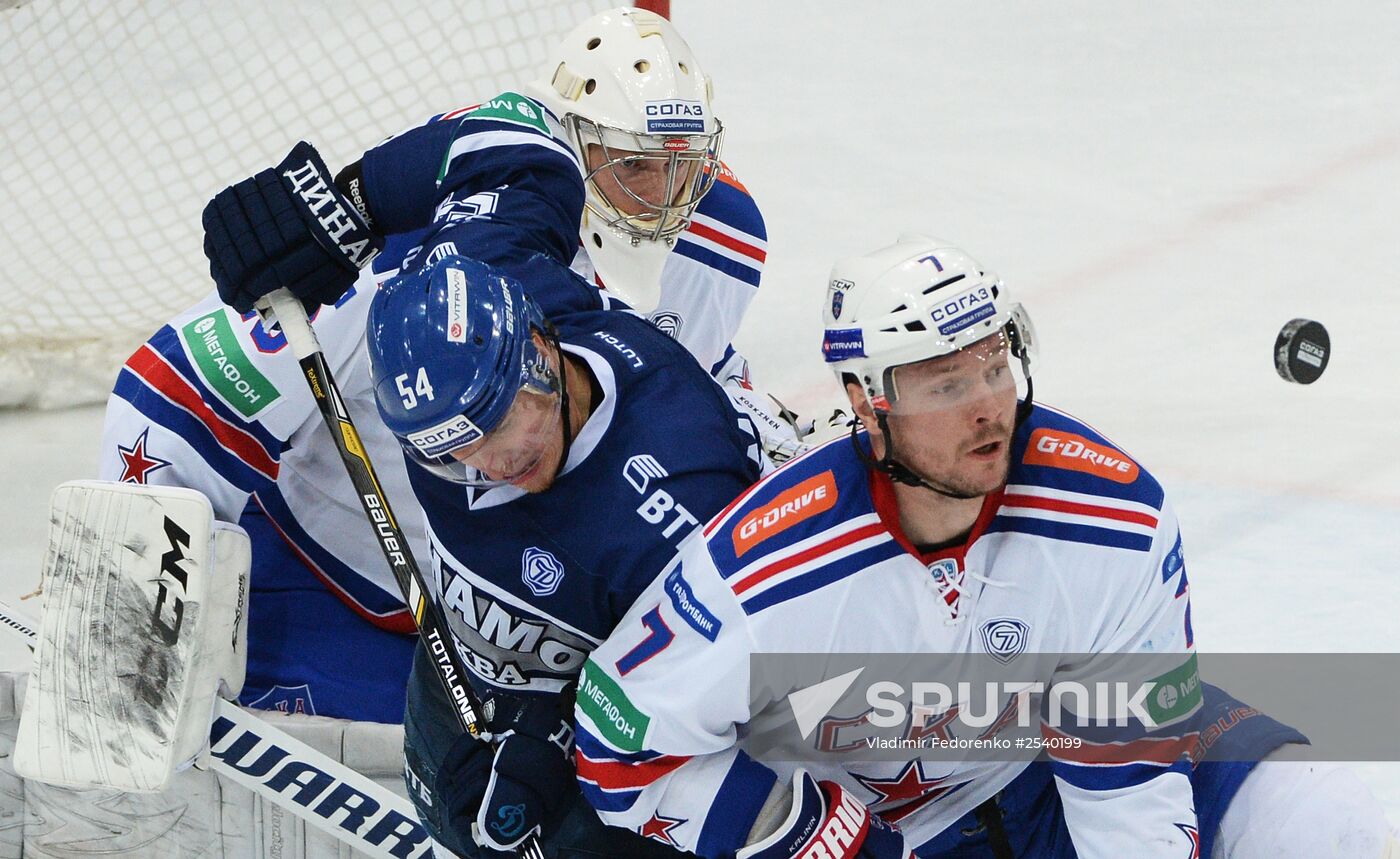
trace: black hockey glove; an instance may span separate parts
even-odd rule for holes
[[[364,216],[336,186],[323,160],[309,143],[298,142],[280,164],[226,188],[214,196],[203,210],[204,250],[222,301],[240,312],[248,312],[263,295],[286,286],[311,310],[318,304],[334,304],[354,282],[358,273],[383,247],[383,238],[373,233]]]
[[[517,697],[499,696],[493,700],[495,712],[489,725],[498,744],[488,766],[480,742],[464,736],[448,753],[439,771],[437,789],[449,825],[460,837],[470,830],[470,839],[485,849],[509,855],[531,832],[550,833],[578,790],[574,775],[572,726],[562,716],[560,697]]]

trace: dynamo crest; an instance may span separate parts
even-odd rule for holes
[[[1025,650],[1030,626],[1020,619],[1012,618],[994,618],[983,623],[980,629],[980,634],[985,648],[989,654],[1003,664],[1008,664]]]
[[[547,596],[553,594],[558,588],[565,574],[564,567],[552,553],[537,547],[530,547],[525,550],[522,556],[522,580],[535,596]]]

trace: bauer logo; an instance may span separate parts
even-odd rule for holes
[[[449,342],[464,344],[466,340],[466,311],[467,283],[465,273],[458,269],[448,267],[446,296],[447,308],[447,335]]]
[[[565,575],[564,567],[552,553],[537,547],[530,547],[525,550],[522,556],[522,580],[535,596],[549,596],[556,592]]]
[[[668,139],[662,143],[662,148],[667,151],[684,151],[690,149],[691,145],[689,140],[682,138]]]
[[[705,133],[705,116],[703,104],[699,101],[677,100],[648,101],[644,107],[647,134],[668,133]]]
[[[1098,443],[1077,434],[1044,428],[1034,430],[1029,440],[1022,460],[1026,464],[1072,470],[1090,474],[1123,484],[1133,483],[1139,475],[1139,466],[1120,451],[1105,444]]]
[[[451,450],[473,442],[481,438],[484,434],[478,427],[464,416],[458,415],[430,428],[406,435],[409,442],[426,456],[433,457],[442,455]]]
[[[803,481],[779,494],[770,502],[744,516],[732,531],[736,558],[740,557],[761,542],[811,517],[831,509],[836,503],[838,495],[832,471],[826,471]]]
[[[181,327],[180,337],[187,353],[210,390],[229,407],[245,417],[252,418],[280,399],[280,391],[253,365],[224,313],[220,308]]]
[[[831,363],[853,358],[866,356],[862,330],[857,328],[847,329],[829,329],[825,330],[822,348],[823,354],[826,362]]]
[[[692,589],[682,574],[682,568],[680,564],[666,577],[665,584],[666,591],[677,614],[689,625],[709,641],[714,642],[722,625],[719,619],[694,597]]]

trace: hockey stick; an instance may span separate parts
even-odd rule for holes
[[[375,859],[426,859],[432,855],[431,841],[418,822],[413,805],[364,775],[332,759],[243,708],[217,697],[211,723],[210,769],[297,816],[316,829]],[[34,648],[38,639],[37,622],[0,601],[0,624]],[[313,783],[323,785],[319,790],[307,789]]]
[[[467,681],[465,665],[450,638],[440,604],[426,597],[427,586],[379,484],[375,472],[324,358],[321,348],[300,301],[284,287],[269,294],[257,304],[267,322],[277,322],[300,364],[304,376],[335,444],[402,594],[437,668],[438,677],[455,709],[461,727],[476,738],[482,733],[481,703]],[[527,859],[545,859],[537,834],[530,834],[516,849],[516,854]]]

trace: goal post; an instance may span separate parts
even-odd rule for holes
[[[0,212],[0,406],[71,406],[105,399],[121,361],[160,325],[213,287],[202,251],[200,210],[220,187],[275,162],[299,138],[313,142],[334,169],[348,162],[383,136],[538,77],[551,46],[576,23],[618,0],[237,0],[0,0]],[[638,4],[669,15],[669,1],[643,0]]]

